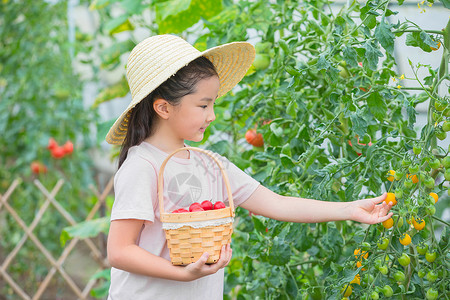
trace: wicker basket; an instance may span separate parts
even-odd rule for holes
[[[204,252],[208,252],[209,255],[207,263],[216,263],[219,259],[222,245],[230,244],[231,240],[233,219],[235,214],[234,209],[234,204],[228,177],[220,161],[211,152],[195,147],[184,147],[176,150],[167,157],[162,164],[158,176],[158,194],[160,210],[160,218],[164,228],[175,227],[171,229],[164,229],[166,236],[172,264],[177,265],[186,265],[197,261]],[[222,209],[195,212],[181,213],[166,213],[164,210],[163,175],[165,166],[171,157],[177,153],[184,150],[188,150],[200,152],[207,155],[212,158],[219,167],[227,190],[229,206]]]

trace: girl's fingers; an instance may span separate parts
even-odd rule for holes
[[[380,196],[373,198],[372,197],[372,201],[376,204],[380,203],[386,199],[387,194],[386,192],[384,193]]]

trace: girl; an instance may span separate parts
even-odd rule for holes
[[[215,100],[234,87],[244,76],[253,61],[255,54],[253,46],[244,42],[231,43],[200,52],[179,37],[168,35],[149,37],[137,45],[130,54],[127,65],[127,77],[132,96],[132,102],[111,128],[106,138],[109,143],[122,145],[119,161],[119,169],[115,176],[115,200],[111,215],[111,224],[108,239],[108,258],[112,266],[109,299],[223,299],[223,269],[231,260],[232,252],[230,245],[223,246],[219,261],[214,264],[205,264],[209,253],[204,253],[198,261],[183,267],[171,265],[167,244],[160,220],[157,197],[157,175],[161,165],[168,154],[181,147],[185,147],[185,140],[198,142],[202,140],[206,128],[215,120],[214,107]],[[221,157],[230,181],[234,203],[256,214],[283,221],[312,223],[341,220],[351,220],[371,224],[382,222],[391,217],[392,213],[388,213],[393,204],[383,202],[385,195],[374,198],[342,203],[281,196],[264,187],[227,160]],[[165,210],[169,211],[208,199],[228,199],[217,168],[202,169],[207,163],[204,157],[196,152],[180,151],[170,159],[164,171],[165,190],[164,195]]]

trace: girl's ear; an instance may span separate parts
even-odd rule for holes
[[[153,103],[153,107],[156,113],[163,119],[168,119],[169,117],[169,109],[170,104],[165,100],[161,98],[157,98]]]

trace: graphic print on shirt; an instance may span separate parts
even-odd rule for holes
[[[193,174],[189,173],[180,173],[173,177],[170,181],[168,185],[168,192],[169,200],[173,203],[180,207],[188,207],[195,202],[199,202],[202,194],[202,186],[201,182],[198,177]]]

